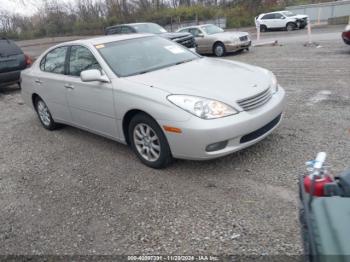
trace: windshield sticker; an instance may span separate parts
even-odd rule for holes
[[[100,49],[105,47],[105,45],[103,44],[98,45],[94,46],[97,48],[95,49]]]
[[[180,48],[182,47],[175,46],[171,45],[173,46],[165,46],[165,48],[174,54],[180,54],[185,52],[184,49]]]

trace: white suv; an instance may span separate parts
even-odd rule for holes
[[[288,31],[291,31],[295,29],[301,29],[305,28],[308,22],[308,16],[306,15],[297,15],[289,11],[276,11],[278,12],[273,12],[269,13],[261,14],[257,17],[255,19],[257,26],[260,26],[260,31],[264,32],[270,29],[284,29]]]

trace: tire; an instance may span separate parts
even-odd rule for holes
[[[266,25],[260,25],[260,32],[266,32],[267,30],[267,29]]]
[[[140,114],[135,115],[130,122],[128,129],[128,133],[130,141],[130,144],[133,150],[142,163],[151,168],[159,169],[167,167],[173,161],[170,148],[166,138],[162,130],[155,120],[151,117],[143,113],[138,113]]]
[[[35,109],[37,113],[39,119],[44,128],[48,130],[53,130],[57,128],[58,126],[53,119],[51,114],[46,104],[41,98],[37,97],[35,100]]]
[[[226,50],[224,44],[219,42],[220,43],[216,43],[213,48],[213,52],[215,56],[220,57],[224,56],[226,52]]]
[[[296,24],[292,23],[288,23],[286,26],[286,31],[291,31],[295,30],[296,26]]]

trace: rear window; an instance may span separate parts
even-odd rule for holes
[[[11,40],[5,39],[0,39],[0,57],[6,57],[16,55],[23,54],[22,50]]]
[[[112,28],[107,28],[106,31],[106,35],[119,34],[121,33],[121,27],[114,27]]]

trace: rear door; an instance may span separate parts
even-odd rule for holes
[[[75,45],[70,48],[68,61],[67,76],[65,83],[67,98],[72,117],[73,123],[81,127],[113,138],[117,137],[117,133],[114,106],[112,83],[104,83],[96,81],[92,82],[81,82],[80,73],[85,70],[94,69],[103,70],[92,53],[88,48],[80,45]]]
[[[71,117],[66,97],[66,91],[64,86],[65,80],[66,58],[68,49],[67,45],[62,47],[59,47],[52,50],[40,61],[40,70],[38,70],[37,75],[33,77],[32,81],[36,87],[36,91],[42,98],[45,102],[49,108],[54,120],[59,121],[71,123]]]
[[[275,28],[274,19],[274,14],[268,14],[264,15],[261,19],[261,23],[262,25],[266,25],[268,29],[269,28]]]

